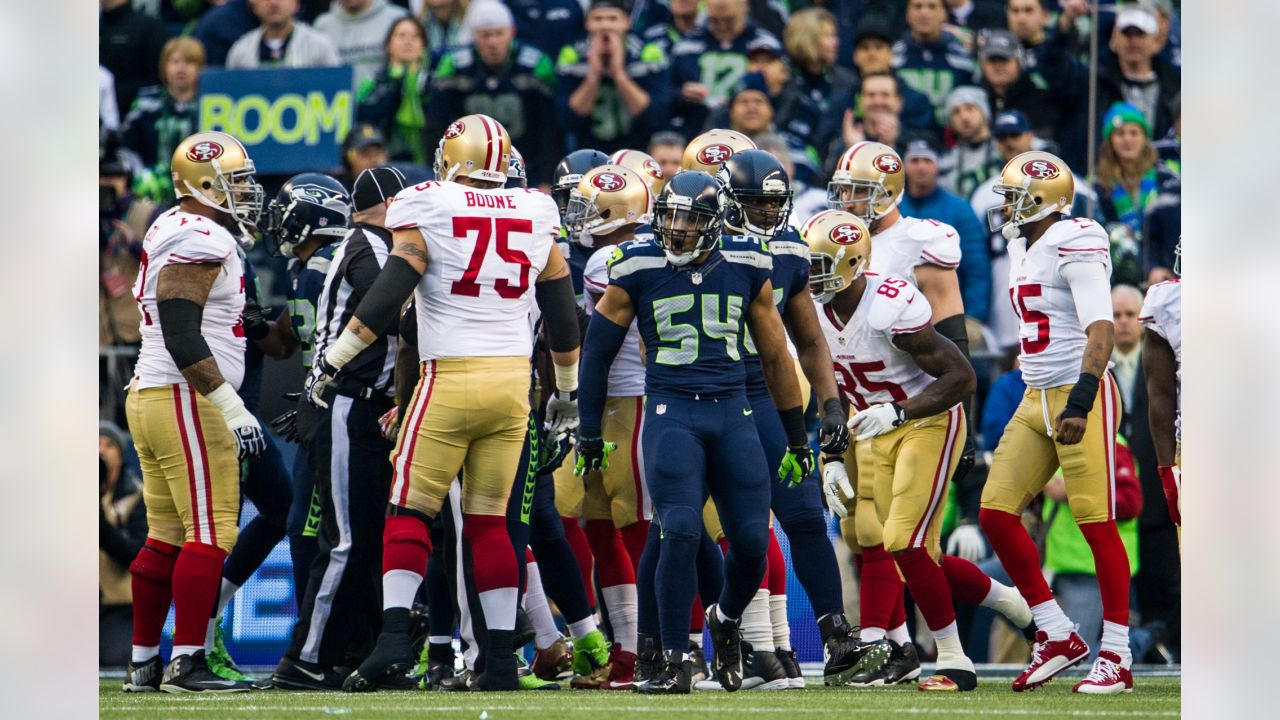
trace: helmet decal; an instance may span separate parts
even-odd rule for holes
[[[1047,180],[1055,178],[1060,174],[1059,168],[1053,163],[1047,160],[1041,159],[1031,160],[1023,164],[1020,169],[1023,174],[1033,179],[1040,180]]]
[[[830,239],[834,242],[841,245],[850,245],[859,241],[862,236],[862,230],[852,223],[845,223],[832,228],[829,234]]]
[[[611,172],[602,172],[592,178],[592,184],[602,191],[611,192],[622,189],[626,185],[626,181],[624,177],[617,173]]]
[[[219,157],[223,154],[224,150],[221,144],[213,141],[203,141],[193,145],[186,153],[187,158],[194,162],[209,162]]]
[[[899,173],[902,169],[902,163],[897,157],[886,153],[876,157],[873,163],[875,167],[883,172],[890,174]]]
[[[700,150],[697,156],[698,161],[704,164],[710,165],[719,164],[724,162],[734,155],[734,151],[730,146],[723,144],[713,144],[705,147]]]
[[[643,166],[646,171],[655,178],[662,179],[664,175],[659,164],[653,159],[644,160]]]
[[[444,139],[453,139],[461,135],[465,132],[465,124],[459,120],[454,122],[449,126],[444,134]]]

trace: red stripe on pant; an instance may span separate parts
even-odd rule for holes
[[[419,394],[419,403],[411,410],[409,419],[410,425],[401,432],[409,432],[407,438],[402,439],[400,453],[395,455],[392,460],[396,475],[392,488],[391,503],[404,508],[410,485],[411,464],[419,431],[427,410],[434,387],[435,373],[435,359],[422,364],[430,366],[423,368],[423,377],[419,382],[419,388],[426,381],[425,391]]]
[[[217,545],[216,525],[214,521],[212,506],[212,489],[207,448],[203,436],[202,425],[198,411],[196,391],[188,386],[194,428],[198,447],[198,457],[201,464],[204,493],[204,519],[209,534],[208,543],[212,545]]]

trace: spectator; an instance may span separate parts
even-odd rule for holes
[[[865,139],[881,142],[899,149],[912,140],[919,139],[932,141],[934,134],[906,127],[903,118],[904,99],[900,93],[906,86],[888,72],[878,72],[862,76],[859,93],[847,101],[854,104],[840,115],[841,122],[833,139],[826,143],[826,158],[820,177],[829,178],[840,156],[846,148]],[[830,134],[830,130],[822,130],[819,135],[825,136]],[[926,113],[932,122],[932,110],[928,109]]]
[[[103,141],[108,133],[120,130],[120,117],[115,94],[114,77],[109,70],[99,64],[99,142]]]
[[[927,142],[918,139],[908,145],[903,155],[906,168],[906,190],[898,210],[905,216],[936,220],[950,225],[959,233],[962,258],[957,273],[966,315],[985,323],[988,317],[992,278],[987,246],[987,231],[974,214],[966,199],[950,192],[939,186],[938,155]]]
[[[1156,141],[1154,145],[1161,161],[1167,165],[1171,170],[1180,176],[1181,145],[1180,136],[1181,123],[1180,104],[1180,96],[1175,106],[1175,113],[1173,123],[1168,133],[1161,139]]]
[[[448,125],[458,118],[471,113],[482,113],[497,119],[507,130],[512,142],[523,153],[529,185],[548,185],[551,170],[563,153],[562,136],[553,118],[538,115],[554,101],[555,70],[552,60],[536,48],[516,40],[515,21],[510,9],[495,0],[482,0],[470,7],[467,24],[472,33],[473,45],[462,47],[448,53],[441,59],[432,82],[433,111],[427,137],[438,140]]]
[[[967,199],[972,196],[975,189],[991,176],[1001,171],[1004,164],[990,130],[991,114],[986,95],[979,87],[963,86],[953,90],[947,99],[945,108],[949,123],[949,129],[955,137],[955,145],[942,157],[941,168],[944,186],[953,192]]]
[[[130,660],[132,629],[132,597],[129,567],[145,541],[148,529],[145,506],[140,481],[135,472],[125,466],[125,450],[129,442],[123,430],[110,421],[101,421],[99,439],[100,498],[99,551],[99,663],[105,667],[124,667]]]
[[[1153,268],[1171,269],[1178,235],[1170,233],[1181,229],[1161,225],[1157,235],[1143,233],[1147,210],[1154,207],[1161,194],[1180,196],[1180,183],[1177,175],[1160,162],[1150,138],[1150,125],[1139,109],[1127,103],[1116,103],[1107,110],[1103,123],[1102,140],[1096,172],[1096,190],[1099,201],[1099,218],[1106,226],[1112,237],[1113,281],[1138,285]]]
[[[665,55],[657,44],[648,44],[630,33],[630,21],[624,0],[593,0],[585,17],[586,37],[561,50],[557,63],[557,106],[563,127],[576,147],[592,147],[610,155],[616,149],[641,147],[652,133],[664,127],[670,99],[669,66]]]
[[[158,83],[159,63],[162,47],[170,35],[161,21],[147,14],[134,10],[129,0],[101,0],[101,9],[99,37],[99,64],[113,74],[117,108],[130,108],[140,88]]]
[[[739,89],[730,99],[728,116],[730,129],[748,136],[754,141],[757,136],[773,131],[774,109],[769,97],[763,76],[756,72],[745,75]]]
[[[684,138],[677,133],[669,131],[660,131],[652,136],[648,145],[647,152],[659,165],[663,173],[664,178],[670,178],[680,171],[683,154],[686,144]]]
[[[137,276],[142,249],[142,240],[158,212],[155,204],[144,198],[135,198],[131,191],[133,178],[129,164],[118,145],[118,139],[113,135],[108,138],[101,151],[99,167],[100,286],[99,290],[100,348],[119,345],[137,345],[140,341],[140,312],[131,290]]]
[[[142,166],[134,188],[139,194],[160,203],[169,204],[174,198],[169,166],[173,151],[181,141],[198,129],[198,101],[199,79],[207,57],[199,41],[189,37],[176,37],[166,43],[160,56],[161,85],[144,88],[126,117],[122,134],[124,145],[138,156]]]
[[[1049,0],[1008,0],[1006,7],[1007,29],[1016,36],[1023,50],[1024,70],[1029,73],[1035,73],[1037,69],[1037,59],[1036,48],[1046,41],[1046,28],[1050,27],[1051,19],[1050,9],[1047,4]]]
[[[576,0],[505,0],[515,15],[518,40],[539,50],[550,57],[555,57],[563,47],[571,45],[580,38],[584,21],[583,5]]]
[[[227,0],[223,4],[210,7],[197,23],[192,34],[205,47],[208,65],[212,67],[220,67],[225,65],[229,50],[238,39],[259,25],[257,17],[249,8],[248,0]]]
[[[978,54],[981,76],[981,85],[987,94],[993,114],[998,115],[1006,110],[1017,109],[1028,119],[1033,130],[1041,138],[1054,138],[1063,115],[1052,101],[1047,90],[1043,86],[1038,86],[1024,70],[1024,52],[1016,36],[1007,30],[993,30],[978,37]]]
[[[261,26],[248,32],[235,42],[228,52],[226,66],[231,69],[269,67],[301,67],[334,66],[339,64],[336,48],[327,37],[310,26],[294,19],[298,6],[298,0],[251,0],[250,7],[261,22]]]
[[[315,29],[327,36],[335,46],[341,64],[353,65],[355,86],[359,87],[364,81],[372,78],[384,64],[385,45],[392,25],[399,19],[407,16],[407,11],[403,8],[391,5],[385,0],[337,0],[329,11],[319,16],[315,22]]]
[[[390,158],[385,137],[375,126],[368,124],[361,124],[351,129],[343,144],[342,153],[343,172],[335,177],[346,187],[350,188],[358,176],[365,170],[385,165],[389,162]]]
[[[411,160],[418,165],[429,165],[433,158],[434,145],[425,131],[427,123],[427,103],[430,78],[430,66],[427,51],[427,38],[423,28],[413,17],[403,17],[392,23],[385,39],[383,67],[371,78],[364,81],[358,89],[356,119],[359,123],[369,123],[379,128],[384,136],[391,137],[389,151],[391,157]]]
[[[838,92],[850,90],[856,83],[856,75],[847,69],[836,66],[839,48],[836,18],[831,12],[821,8],[809,8],[794,14],[788,22],[783,36],[785,49],[791,63],[795,101],[777,103],[778,113],[777,123],[788,135],[791,142],[802,147],[816,147],[819,121],[833,112],[831,101]]]
[[[471,0],[425,0],[418,18],[425,28],[427,35],[427,48],[432,60],[440,58],[444,53],[466,43],[467,34],[462,26]]]
[[[961,29],[965,31],[972,47],[972,41],[979,31],[996,28],[1003,29],[1008,27],[1002,0],[946,0],[948,21],[957,30]]]
[[[642,37],[646,43],[653,43],[661,47],[666,54],[670,56],[672,48],[679,42],[691,36],[700,24],[699,8],[700,0],[669,0],[669,6],[671,18],[668,22],[651,26],[642,30]]]
[[[1180,17],[1173,7],[1172,0],[1150,0],[1150,5],[1156,16],[1158,25],[1156,36],[1156,44],[1159,49],[1158,56],[1176,68],[1181,69],[1181,56]]]
[[[935,112],[935,122],[944,126],[949,113],[944,111],[944,103],[953,89],[969,81],[973,71],[973,58],[960,40],[944,31],[947,16],[943,0],[908,0],[906,15],[909,30],[893,47],[892,67],[907,84],[928,97]]]
[[[1176,68],[1159,56],[1159,24],[1154,14],[1143,7],[1129,7],[1120,11],[1109,44],[1117,58],[1100,66],[1098,76],[1098,107],[1109,107],[1116,102],[1124,101],[1138,108],[1142,112],[1155,136],[1162,136],[1168,132],[1176,115],[1175,106],[1180,89],[1180,76]]]
[[[781,47],[777,39],[749,18],[747,0],[707,0],[705,23],[698,27],[689,38],[678,43],[672,48],[672,84],[671,123],[674,128],[688,134],[696,134],[705,124],[709,113],[723,106],[747,70],[748,44],[771,41]]]
[[[669,0],[635,0],[631,4],[630,16],[632,20],[632,31],[643,38],[649,28],[668,25],[673,21],[673,12],[668,6]]]

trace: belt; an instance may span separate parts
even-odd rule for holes
[[[336,396],[341,396],[365,400],[375,397],[379,393],[373,388],[348,379],[339,379],[329,384],[322,395],[326,401],[330,401]]]

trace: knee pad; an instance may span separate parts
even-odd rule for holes
[[[130,574],[151,580],[167,582],[171,577],[181,548],[149,537],[129,567]]]
[[[662,535],[668,538],[698,542],[702,531],[702,520],[701,513],[695,508],[684,506],[670,507],[661,512],[659,522]]]

